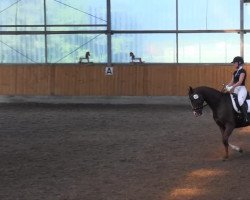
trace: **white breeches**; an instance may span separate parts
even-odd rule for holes
[[[247,90],[245,86],[237,86],[236,88],[235,86],[234,93],[236,93],[238,96],[238,101],[240,106],[242,106],[246,98],[247,94]]]

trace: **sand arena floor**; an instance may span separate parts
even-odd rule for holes
[[[223,163],[221,159],[224,153],[220,132],[213,120],[211,111],[207,107],[202,117],[198,118],[194,117],[188,105],[102,105],[64,104],[13,103],[9,104],[1,103],[0,111],[0,200],[7,200],[159,200],[250,200],[250,128],[239,129],[234,132],[230,141],[234,144],[241,146],[244,151],[243,155],[231,150],[229,160]]]

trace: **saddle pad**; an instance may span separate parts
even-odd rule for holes
[[[230,94],[231,99],[234,110],[238,113],[240,113],[240,112],[237,107],[234,99],[232,94]],[[248,111],[246,112],[250,113],[250,99],[247,99],[246,101],[248,105]]]

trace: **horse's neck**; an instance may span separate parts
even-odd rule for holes
[[[205,90],[203,95],[204,99],[213,111],[214,110],[218,107],[218,106],[222,98],[222,93],[218,91],[213,89],[208,89],[210,90],[206,92]]]

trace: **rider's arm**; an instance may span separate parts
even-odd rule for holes
[[[234,91],[234,88],[241,85],[245,77],[245,73],[241,73],[239,79],[239,81],[233,85],[231,86],[233,86],[231,90],[232,91]]]
[[[234,77],[233,75],[231,81],[226,85],[228,86],[232,86],[233,85]]]

